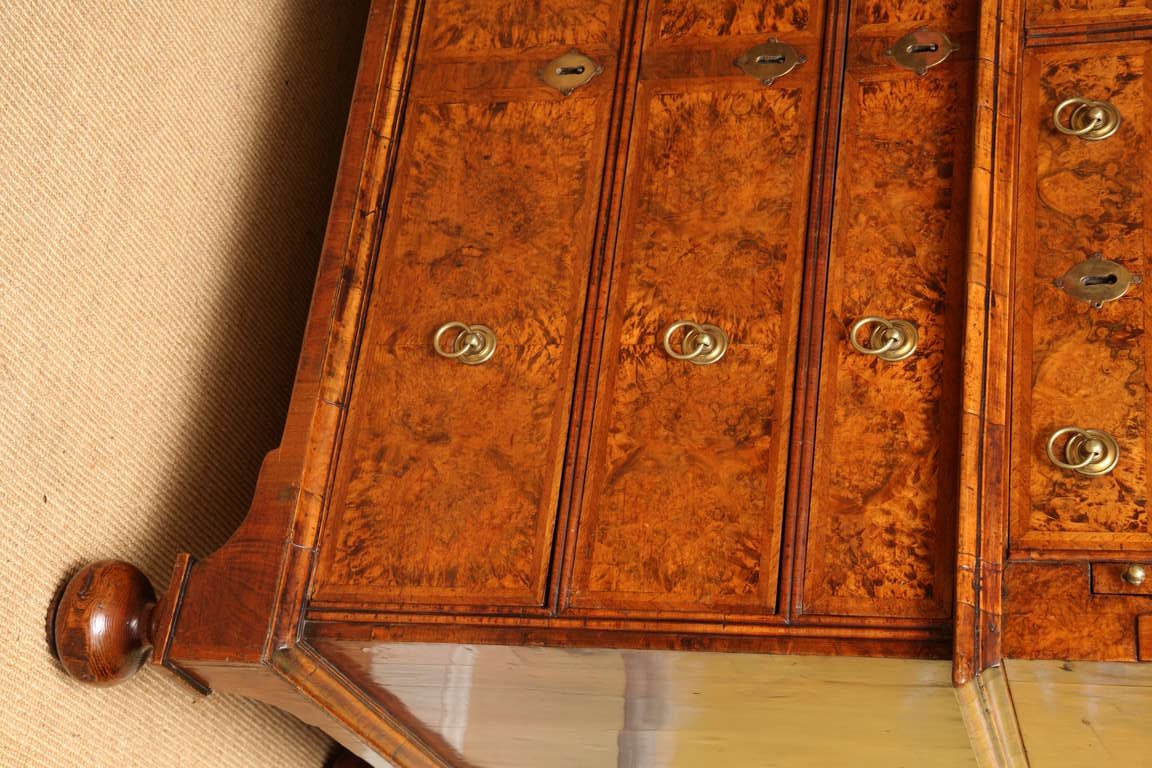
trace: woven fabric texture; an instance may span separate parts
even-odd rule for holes
[[[66,678],[49,654],[45,630],[48,603],[66,576],[87,561],[113,557],[136,563],[161,590],[179,551],[205,556],[224,542],[246,513],[261,457],[279,441],[323,233],[367,10],[367,0],[0,1],[0,450],[0,519],[4,541],[0,564],[0,766],[190,768],[321,766],[331,745],[325,736],[265,706],[224,695],[201,697],[153,666],[117,688],[87,689]]]

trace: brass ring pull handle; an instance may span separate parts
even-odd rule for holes
[[[860,318],[851,328],[849,334],[849,340],[854,349],[861,354],[877,357],[888,362],[894,362],[906,359],[914,353],[918,345],[918,332],[916,326],[905,320],[891,320],[874,316]],[[860,330],[870,325],[875,326],[869,335],[867,346],[861,344],[858,339]]]
[[[689,321],[677,321],[667,328],[663,335],[663,346],[668,355],[674,359],[686,361],[699,365],[707,365],[717,362],[724,356],[729,344],[728,336],[720,327],[710,324],[699,324]],[[686,329],[679,343],[680,350],[674,349],[673,338],[680,329]]]
[[[1071,97],[1057,105],[1053,113],[1053,124],[1058,131],[1064,134],[1091,141],[1103,140],[1115,134],[1121,123],[1121,116],[1117,109],[1109,102],[1092,100],[1081,97]],[[1066,124],[1063,122],[1062,115],[1066,109],[1074,106]]]
[[[467,365],[476,365],[484,363],[493,356],[496,346],[496,336],[492,329],[483,325],[470,325],[460,322],[454,321],[442,325],[434,335],[433,346],[436,353],[443,357],[456,360]],[[453,330],[457,332],[449,349],[445,349],[443,341],[447,333]]]
[[[1098,476],[1110,473],[1118,463],[1120,450],[1117,441],[1106,432],[1074,426],[1068,426],[1056,430],[1047,441],[1046,452],[1053,465],[1064,470],[1074,471],[1087,476]],[[1066,435],[1070,435],[1064,447],[1062,460],[1057,457],[1056,443]]]

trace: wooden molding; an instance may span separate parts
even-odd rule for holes
[[[956,688],[956,694],[978,764],[982,768],[1027,768],[1030,764],[1028,759],[1007,680],[1002,667],[997,666],[988,669]]]
[[[456,768],[456,764],[443,756],[441,752],[423,740],[386,710],[371,700],[327,661],[306,645],[276,650],[271,659],[273,669],[321,712],[338,721],[342,729],[370,746],[389,761],[404,768]]]

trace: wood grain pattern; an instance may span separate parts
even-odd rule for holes
[[[983,670],[1000,662],[1002,629],[1002,577],[1008,530],[1008,427],[1010,411],[1011,294],[1017,190],[1017,148],[1020,124],[1013,111],[1019,102],[1021,50],[1023,46],[1023,7],[1021,2],[981,5],[978,49],[967,277],[968,293],[963,362],[963,410],[958,507],[957,584],[954,657],[954,681],[959,685],[972,680]]]
[[[1103,596],[1091,594],[1089,564],[1048,564],[1012,563],[1005,570],[1003,652],[1006,657],[1033,659],[1136,661],[1136,616],[1152,612],[1152,600],[1144,596]]]
[[[1126,570],[1133,565],[1143,567],[1148,575],[1152,575],[1152,563],[1146,562],[1131,561],[1117,563],[1091,562],[1091,589],[1093,594],[1138,595],[1152,595],[1152,579],[1147,579],[1139,584],[1129,583],[1124,577]]]
[[[1137,656],[1139,661],[1146,662],[1152,661],[1152,613],[1137,616]]]
[[[157,606],[157,650],[152,662],[179,670],[204,659],[225,659],[232,664],[262,665],[269,646],[293,641],[299,624],[320,514],[316,500],[322,497],[339,428],[364,304],[365,284],[373,262],[379,204],[390,182],[403,98],[410,71],[420,4],[414,0],[376,0],[371,8],[329,220],[281,446],[264,459],[248,517],[224,547],[193,565],[185,555],[179,559],[175,577]]]
[[[1149,380],[1146,288],[1137,285],[1123,298],[1096,309],[1063,293],[1052,282],[1094,252],[1125,265],[1133,274],[1148,274],[1149,237],[1145,230],[1148,207],[1149,154],[1145,126],[1150,85],[1146,77],[1148,42],[1042,49],[1026,56],[1023,87],[1020,198],[1014,313],[1011,551],[1017,553],[1152,550],[1152,521],[1148,515],[1147,424]],[[1046,440],[1056,429],[1071,425],[1104,430],[1118,439],[1122,456],[1114,472],[1103,477],[1087,477],[1052,466],[1045,453]],[[1052,110],[1058,102],[1075,94],[1113,102],[1124,118],[1120,131],[1110,140],[1089,142],[1062,135],[1052,127]]]
[[[852,5],[852,25],[855,33],[877,34],[883,31],[898,38],[920,26],[930,26],[955,36],[962,31],[972,31],[976,26],[980,4],[963,0],[865,0]]]
[[[418,58],[422,61],[444,57],[513,55],[538,49],[599,47],[610,46],[618,39],[618,21],[623,4],[614,0],[590,0],[577,4],[560,0],[486,0],[482,2],[463,0],[436,0],[428,3],[422,23]]]
[[[682,40],[686,42],[707,40],[714,44],[720,39],[734,37],[820,30],[821,16],[819,5],[806,0],[795,1],[773,0],[766,2],[759,0],[660,0],[651,4],[648,12],[649,26],[648,45],[657,46],[661,40],[673,43]]]
[[[587,477],[584,483],[569,599],[581,611],[657,610],[704,615],[718,611],[771,614],[776,602],[785,467],[812,129],[816,70],[805,65],[766,88],[726,63],[725,75],[684,79],[654,77],[659,67],[642,72],[629,160],[629,179],[612,277],[612,299],[598,373]],[[700,366],[668,358],[660,343],[662,331],[678,320],[714,323],[732,339],[726,357],[714,365]],[[750,175],[748,157],[764,157]]]
[[[1029,30],[1035,32],[1058,31],[1062,28],[1090,25],[1100,28],[1118,28],[1152,21],[1152,5],[1146,0],[1026,0],[1026,23]]]
[[[130,564],[118,561],[98,561],[85,566],[70,579],[54,606],[51,627],[53,651],[67,673],[76,680],[95,685],[114,685],[132,676],[144,662],[153,644],[152,620],[156,602],[154,591],[144,574]]]
[[[377,603],[541,605],[554,526],[577,345],[592,253],[608,112],[603,88],[584,90],[566,99],[539,82],[518,91],[515,99],[444,102],[441,90],[415,90],[436,80],[416,80],[406,120],[401,176],[395,182],[344,445],[317,581],[319,599],[360,596]],[[489,363],[471,367],[438,357],[431,347],[436,328],[449,321],[484,324],[496,330],[498,348]]]
[[[959,362],[963,332],[965,245],[971,123],[955,106],[970,102],[974,69],[971,57],[957,55],[922,78],[892,66],[876,54],[869,35],[850,36],[850,66],[846,78],[820,370],[814,469],[808,515],[802,594],[798,599],[799,613],[947,619],[952,611],[957,449],[960,419]],[[870,315],[908,320],[919,328],[919,349],[907,360],[890,364],[855,352],[847,341],[848,330],[857,319]],[[955,36],[968,20],[961,18],[945,28]],[[932,126],[931,132],[909,130],[914,125]]]

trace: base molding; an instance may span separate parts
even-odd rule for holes
[[[978,765],[982,768],[1026,768],[1030,765],[1005,672],[1002,666],[995,666],[985,670],[955,689],[960,708]]]

